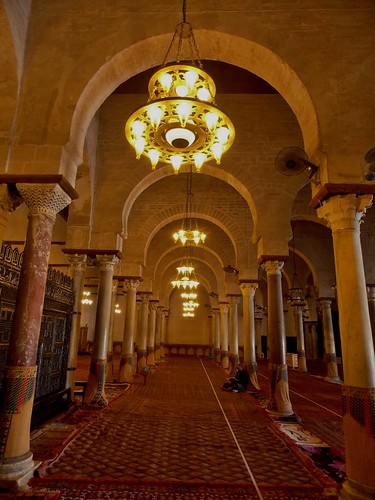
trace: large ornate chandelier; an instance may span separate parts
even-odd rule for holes
[[[126,138],[135,150],[137,159],[146,155],[154,170],[159,162],[172,165],[177,174],[182,164],[195,165],[196,171],[200,171],[203,164],[214,159],[219,165],[223,153],[227,151],[233,143],[235,132],[231,121],[215,104],[216,87],[212,78],[204,71],[191,25],[186,20],[186,0],[183,0],[183,22],[178,24],[161,68],[152,75],[148,84],[149,98],[148,103],[134,111],[126,122],[125,131]],[[177,55],[175,63],[167,63],[171,49],[177,44]],[[189,54],[182,54],[184,41],[189,50]],[[181,63],[182,60],[190,60],[192,64]]]

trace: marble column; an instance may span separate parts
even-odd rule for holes
[[[212,310],[214,321],[214,359],[219,365],[221,360],[220,347],[221,337],[220,316],[220,309],[218,308],[212,308]]]
[[[267,411],[281,417],[293,415],[293,411],[289,396],[288,371],[286,360],[286,339],[283,306],[281,276],[281,272],[284,262],[276,260],[272,261],[268,260],[261,265],[267,273],[268,297],[268,329],[269,351],[269,359],[271,371],[270,394],[270,400],[267,409]]]
[[[338,372],[334,334],[331,310],[331,303],[332,299],[328,298],[319,298],[320,303],[322,312],[323,331],[324,339],[324,353],[327,370],[326,380],[333,383],[340,383],[341,381]]]
[[[262,343],[263,321],[263,308],[260,308],[260,306],[255,306],[255,341],[256,357],[259,358],[266,357],[266,353],[263,353],[262,348]]]
[[[142,303],[141,308],[141,312],[140,331],[138,351],[138,372],[142,372],[142,370],[147,364],[147,339],[149,316],[149,301],[150,293],[138,293]]]
[[[136,304],[136,312],[137,322],[136,333],[134,343],[135,341],[135,346],[136,352],[138,352],[139,342],[141,327],[141,313],[142,303],[140,299],[138,298],[137,297]]]
[[[30,479],[37,464],[33,460],[33,455],[30,449],[30,425],[34,399],[37,368],[37,353],[51,244],[52,231],[57,213],[71,203],[71,199],[59,184],[26,184],[17,184],[17,189],[29,209],[27,234],[14,314],[3,383],[0,419],[0,487],[21,488]]]
[[[165,354],[166,336],[167,330],[166,332],[167,318],[168,310],[164,309],[162,310],[161,327],[161,336],[160,351],[161,361],[165,361]]]
[[[155,333],[155,363],[159,365],[161,358],[161,336],[162,316],[163,306],[157,306],[156,312]]]
[[[303,372],[307,372],[306,352],[305,347],[304,329],[303,318],[303,309],[306,305],[294,304],[296,305],[291,304],[294,310],[295,330],[297,341],[298,368],[299,371]]]
[[[366,285],[360,237],[360,222],[366,211],[372,202],[372,196],[349,194],[329,197],[317,210],[318,216],[326,220],[332,231],[336,274],[337,299],[340,322],[340,333],[343,359],[344,383],[342,387],[343,405],[343,422],[346,458],[346,471],[347,477],[339,496],[346,499],[375,499],[375,474],[373,457],[375,457],[375,365],[374,349],[366,290]]]
[[[228,315],[229,307],[228,303],[219,303],[220,313],[220,331],[221,343],[220,350],[221,348],[220,356],[220,360],[222,368],[227,369],[229,368],[228,342]]]
[[[210,313],[208,316],[209,337],[208,357],[209,359],[213,359],[214,355],[214,335],[213,322],[214,320],[212,315]]]
[[[236,368],[239,360],[238,341],[238,309],[239,297],[236,295],[228,295],[229,309],[229,319],[228,323],[229,337],[229,368],[231,376],[234,376],[236,372]]]
[[[88,381],[85,392],[84,403],[99,406],[105,406],[108,404],[105,392],[105,382],[107,359],[108,340],[111,314],[112,286],[113,270],[118,261],[118,256],[105,254],[96,256],[97,265],[99,268],[99,279],[97,303],[95,327],[93,343],[93,348]]]
[[[164,308],[163,312],[162,331],[161,352],[162,360],[165,358],[168,351],[168,330],[169,310]]]
[[[0,248],[2,242],[4,239],[4,235],[7,227],[9,216],[23,201],[20,195],[17,190],[10,185],[4,184],[0,184]]]
[[[115,377],[114,376],[113,350],[114,323],[115,317],[115,307],[117,300],[118,280],[113,280],[112,285],[111,310],[108,340],[107,355],[106,380],[108,382],[113,382]]]
[[[137,289],[140,283],[139,278],[125,278],[124,283],[124,287],[127,292],[127,297],[126,314],[123,339],[119,373],[119,382],[124,382],[133,383],[133,368],[134,340],[136,332],[137,321],[136,312],[136,297]]]
[[[242,282],[240,285],[241,292],[243,297],[243,328],[244,350],[244,364],[250,376],[250,380],[253,386],[258,390],[260,390],[259,383],[257,377],[257,365],[255,343],[255,321],[254,298],[258,284],[250,282]]]
[[[83,278],[86,265],[87,256],[83,254],[66,255],[71,268],[71,275],[73,279],[74,293],[74,300],[72,316],[71,333],[70,338],[68,358],[67,369],[66,388],[71,388],[71,396],[74,396],[75,375],[77,366],[78,349],[79,345],[81,321],[81,316],[82,304],[81,302],[84,282]]]
[[[373,284],[367,284],[367,295],[369,311],[371,327],[374,347],[375,347],[375,285]]]
[[[157,300],[152,300],[152,298],[149,302],[149,310],[150,310],[147,335],[147,366],[155,366],[155,338],[156,320]]]

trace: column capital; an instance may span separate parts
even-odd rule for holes
[[[134,289],[132,290],[137,289],[140,284],[141,281],[139,277],[125,277],[124,282],[124,288],[126,287],[127,290]]]
[[[360,222],[366,211],[372,204],[373,196],[370,194],[358,195],[352,194],[348,194],[346,195],[341,195],[333,196],[322,202],[322,204],[317,210],[318,217],[326,221],[333,232],[348,229],[354,229],[358,230]]]
[[[333,298],[325,297],[318,297],[318,300],[320,304],[324,307],[330,307],[333,300]]]
[[[149,306],[152,311],[156,310],[158,306],[158,302],[160,302],[156,299],[149,299]]]
[[[373,284],[366,284],[366,287],[368,300],[375,300],[375,285]]]
[[[117,256],[113,255],[108,255],[102,254],[104,255],[97,255],[96,258],[97,264],[101,271],[107,271],[112,270],[119,260]]]
[[[284,265],[284,261],[276,260],[267,260],[263,262],[262,261],[261,267],[266,271],[268,275],[281,275],[281,271]]]
[[[229,304],[230,305],[237,305],[239,303],[241,296],[242,295],[232,294],[228,294],[227,296]]]
[[[142,304],[148,303],[150,299],[151,293],[152,292],[137,292],[138,295],[141,300]]]
[[[37,215],[44,214],[49,216],[55,218],[57,213],[71,203],[72,199],[62,188],[59,184],[51,183],[42,183],[40,184],[28,183],[17,184],[17,189],[32,215]]]
[[[87,261],[87,255],[83,254],[75,254],[73,255],[67,255],[67,259],[69,264],[70,264],[71,268],[78,271],[79,270],[84,271],[86,267]]]
[[[240,289],[243,297],[247,297],[254,296],[256,291],[258,287],[258,283],[256,282],[244,282],[240,283]]]
[[[228,312],[229,308],[229,304],[226,302],[221,302],[223,303],[219,303],[219,305],[220,311],[225,312],[223,313]]]

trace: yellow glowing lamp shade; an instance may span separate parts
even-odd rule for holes
[[[229,137],[230,132],[228,128],[226,127],[220,127],[220,128],[216,130],[216,135],[218,139],[221,144],[225,144],[227,141]]]
[[[177,87],[176,90],[177,95],[181,97],[185,97],[187,96],[189,92],[189,88],[185,85],[181,85]]]
[[[220,164],[223,151],[223,145],[219,143],[216,143],[212,145],[212,152],[217,163],[218,164]]]
[[[163,114],[163,110],[159,106],[155,105],[149,107],[147,112],[150,120],[150,122],[153,128],[157,128],[160,124],[161,119]]]
[[[170,89],[172,84],[173,78],[171,74],[166,72],[167,73],[163,73],[160,77],[160,84],[161,84],[163,89],[165,93],[169,92]]]
[[[210,131],[214,131],[219,118],[218,114],[215,112],[210,112],[205,115],[205,120],[207,125],[210,130]]]
[[[135,150],[136,158],[146,157],[151,164],[152,169],[161,164],[173,165],[174,173],[178,173],[182,165],[193,165],[198,173],[203,165],[211,160],[215,160],[219,163],[223,154],[231,147],[235,137],[235,132],[233,124],[226,114],[217,107],[215,101],[216,87],[214,81],[202,68],[193,65],[176,63],[162,67],[151,76],[148,87],[149,95],[148,102],[134,111],[127,120],[125,126],[125,135],[129,143]],[[217,151],[215,144],[221,145],[221,151]],[[159,155],[156,162],[156,154],[150,151],[158,151]]]
[[[210,97],[210,93],[208,89],[206,88],[200,88],[197,93],[197,97],[201,100],[204,101],[208,101]]]
[[[143,137],[139,137],[135,139],[134,144],[135,149],[136,153],[136,158],[139,159],[143,152],[145,147],[146,142],[144,138]]]
[[[157,164],[159,160],[160,154],[156,149],[151,149],[150,151],[149,149],[148,155],[150,159],[152,167],[152,169],[155,169]]]
[[[179,173],[178,172],[181,166],[183,159],[184,158],[180,155],[173,155],[175,156],[171,156],[170,160],[171,162],[175,173]]]
[[[139,120],[135,120],[132,124],[132,128],[133,132],[136,137],[139,137],[144,133],[145,129],[146,128],[144,123]]]
[[[206,154],[202,153],[198,153],[194,154],[194,160],[197,172],[200,172],[204,162],[205,162],[207,158]]]
[[[183,102],[178,103],[176,107],[176,111],[182,127],[185,127],[188,120],[191,112],[192,110],[192,105],[188,102],[183,101]]]

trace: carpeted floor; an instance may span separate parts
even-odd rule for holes
[[[265,410],[268,388],[268,369],[265,363],[259,367],[262,392],[255,394],[245,393],[237,394],[220,391],[226,374],[214,361],[190,357],[169,357],[152,371],[145,386],[140,377],[129,387],[108,386],[113,394],[109,406],[101,410],[82,406],[69,414],[45,425],[32,443],[33,453],[44,462],[30,484],[30,491],[7,498],[51,498],[62,500],[86,498],[161,499],[251,499],[261,498],[269,500],[336,499],[339,486],[345,477],[338,386],[326,383],[323,379],[294,371],[290,373],[291,400],[300,422],[281,422],[271,418]],[[312,405],[313,390],[322,407]],[[60,438],[48,444],[49,435]],[[288,424],[299,425],[292,429]],[[309,383],[309,390],[302,389]],[[322,411],[323,405],[330,411]],[[46,447],[41,451],[43,440]]]

